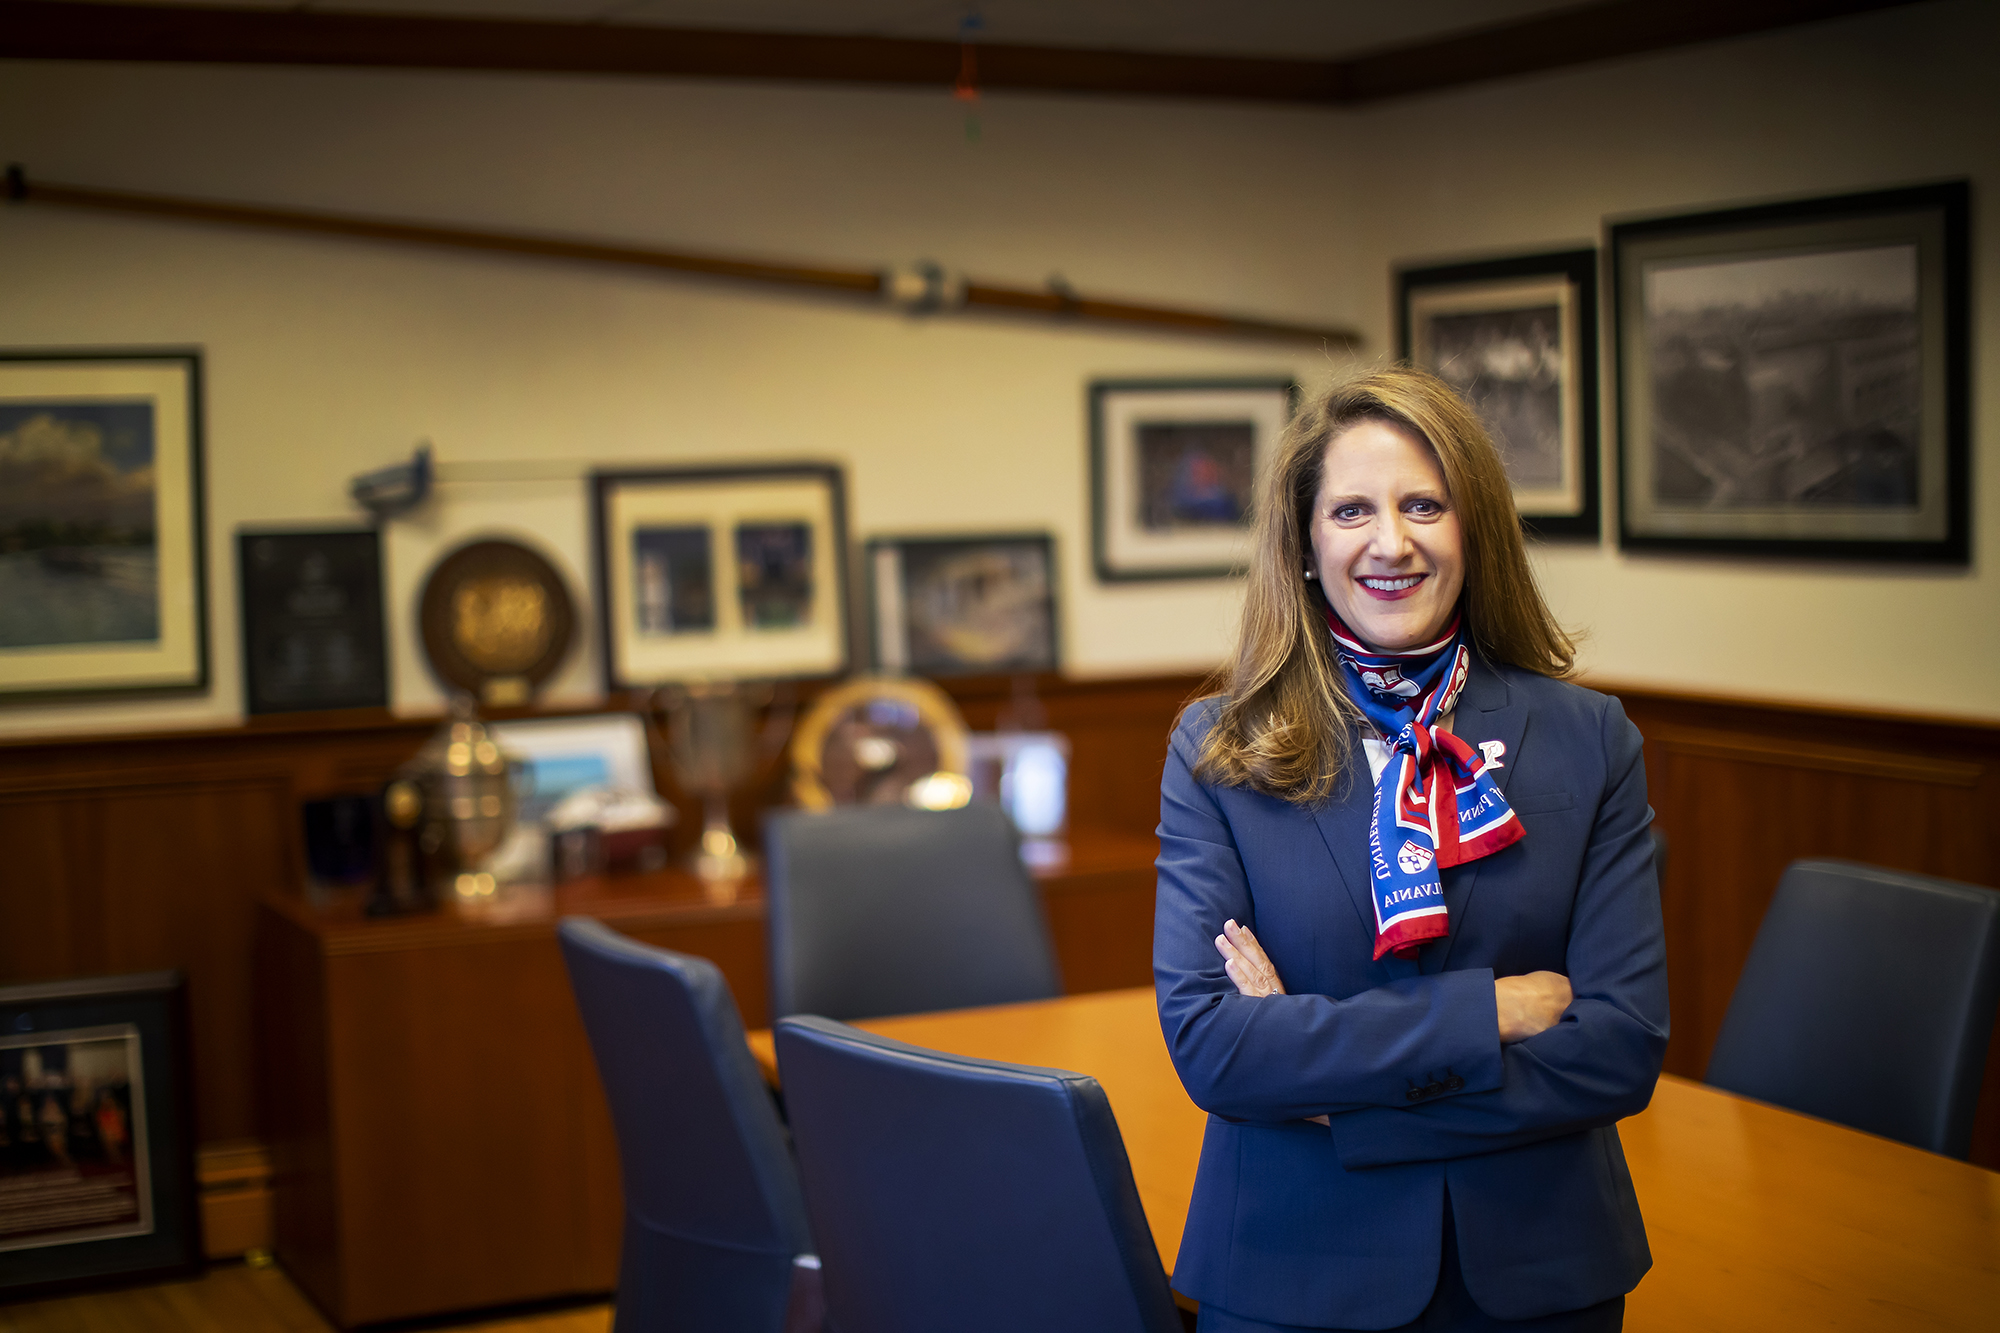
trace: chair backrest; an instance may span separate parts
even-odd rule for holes
[[[810,1233],[788,1138],[764,1079],[748,1049],[736,1005],[717,967],[703,959],[641,944],[585,917],[563,919],[558,936],[612,1114],[618,1141],[627,1216],[616,1320],[621,1333],[649,1330],[777,1330],[783,1325],[794,1257],[812,1250]]]
[[[1101,1087],[1087,1075],[942,1054],[858,1031],[828,1019],[798,1016],[776,1024],[776,1047],[811,1219],[823,1246],[826,1310],[834,1328],[872,1333],[979,1333],[1033,1329],[1043,1333],[1177,1333],[1182,1326],[1138,1197],[1122,1138]]]
[[[1803,859],[1786,868],[1732,998],[1705,1080],[1718,1087],[1960,1158],[1966,1157],[2000,985],[2000,891],[1844,861]]]
[[[803,1012],[848,1019],[1042,999],[1060,993],[1060,984],[1037,889],[1020,861],[1018,836],[999,807],[979,803],[941,812],[882,806],[841,807],[824,813],[791,813],[766,824],[768,926],[773,1017]]]

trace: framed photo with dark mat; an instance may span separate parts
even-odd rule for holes
[[[1241,571],[1247,564],[1249,528],[1257,475],[1291,417],[1297,388],[1288,378],[1181,380],[1105,380],[1090,384],[1094,567],[1100,581],[1220,578]]]
[[[1964,564],[1970,556],[1969,279],[1969,185],[1958,182],[1613,223],[1610,227],[1620,403],[1620,544],[1627,549]]]
[[[1045,533],[1019,534],[873,538],[866,545],[873,655],[877,670],[933,677],[1059,670],[1056,574],[1052,539]]]
[[[592,479],[596,562],[606,690],[618,690],[684,681],[812,678],[844,674],[848,668],[847,557],[843,474],[837,466],[807,463],[598,472]]]
[[[144,691],[201,691],[208,686],[206,587],[204,553],[200,353],[191,350],[0,352],[0,698]]]
[[[202,1267],[202,1249],[193,1158],[192,1091],[188,1070],[186,988],[178,972],[0,987],[0,1300],[83,1286],[191,1275]]]
[[[487,707],[523,706],[560,665],[572,646],[576,627],[575,609],[567,584],[549,559],[521,542],[496,538],[470,540],[440,558],[427,578],[420,598],[419,617],[423,646],[434,673],[449,688],[467,692]]]
[[[1597,250],[1580,250],[1397,270],[1400,356],[1448,381],[1478,409],[1503,457],[1524,529],[1533,536],[1596,539],[1600,532]]]
[[[373,529],[331,531],[239,531],[237,545],[239,595],[241,599],[246,712],[256,714],[388,705],[388,690],[379,533]]]

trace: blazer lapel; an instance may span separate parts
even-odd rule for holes
[[[1369,825],[1373,811],[1373,787],[1366,758],[1357,739],[1337,798],[1315,809],[1313,816],[1327,849],[1337,878],[1342,882],[1360,920],[1371,951],[1376,937],[1375,912],[1370,878]],[[1402,960],[1391,954],[1381,959],[1377,965],[1387,970],[1392,981],[1418,975],[1418,960]]]
[[[1504,746],[1500,768],[1491,776],[1504,795],[1516,761],[1527,720],[1527,708],[1511,700],[1509,687],[1475,651],[1465,687],[1453,718],[1453,733],[1477,749],[1483,742],[1500,741]],[[1447,938],[1420,949],[1419,967],[1426,976],[1443,970],[1456,940],[1462,935],[1482,858],[1446,872],[1443,882],[1450,932]]]

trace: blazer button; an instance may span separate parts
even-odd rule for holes
[[[1463,1088],[1464,1082],[1462,1077],[1454,1075],[1446,1082],[1445,1086],[1448,1091],[1456,1092]]]
[[[1417,1087],[1411,1087],[1406,1093],[1406,1099],[1411,1102],[1415,1102],[1420,1100],[1427,1094],[1425,1089]]]
[[[1427,1096],[1435,1096],[1447,1090],[1444,1084],[1436,1081],[1432,1081],[1426,1085],[1423,1090]]]

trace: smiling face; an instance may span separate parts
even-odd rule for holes
[[[1326,601],[1363,642],[1381,652],[1405,651],[1433,641],[1450,621],[1464,583],[1464,554],[1460,527],[1437,460],[1428,445],[1407,427],[1369,418],[1349,427],[1328,443],[1309,527],[1313,568]]]

